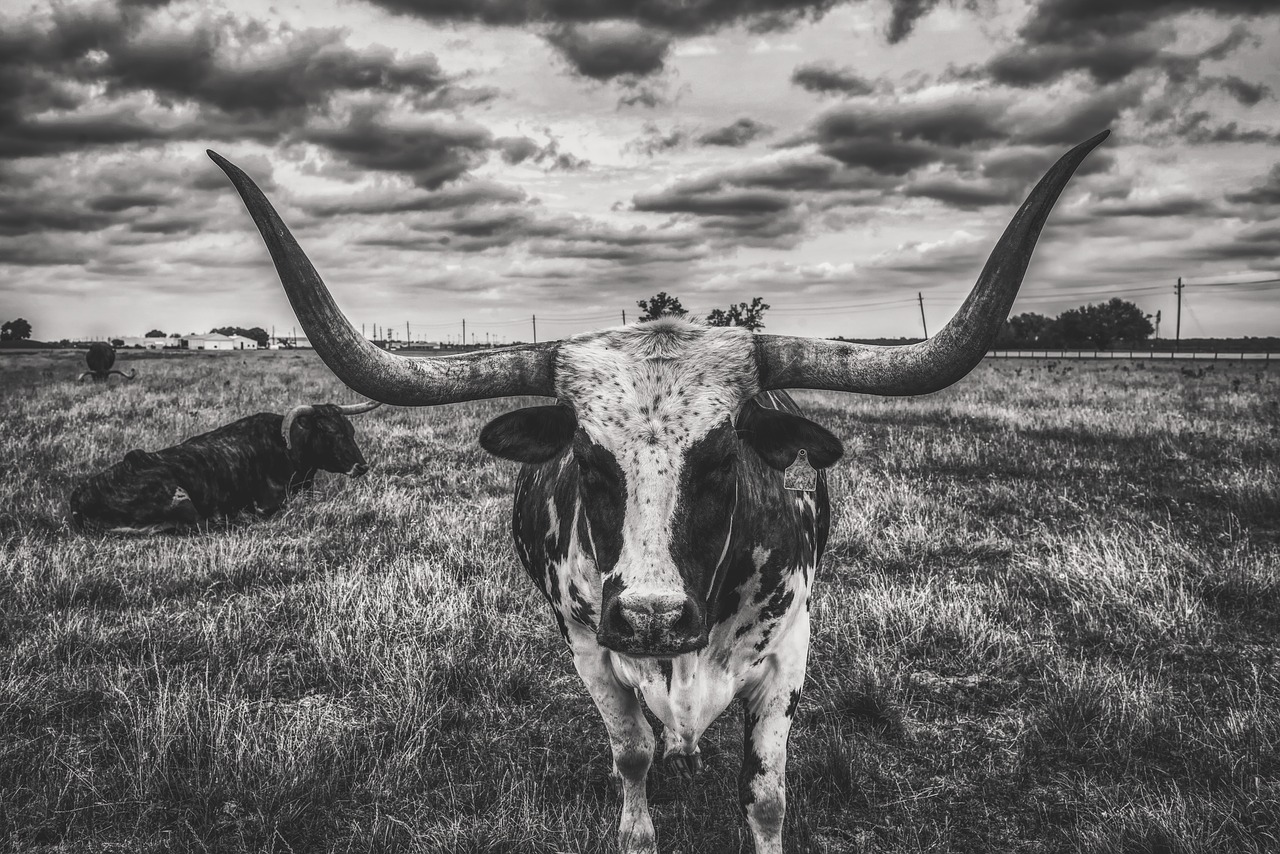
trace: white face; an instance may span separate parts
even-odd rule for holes
[[[664,320],[637,328],[626,328],[574,338],[561,347],[557,369],[557,394],[575,409],[580,433],[574,449],[582,459],[583,497],[608,597],[611,585],[633,597],[684,601],[690,580],[687,566],[683,577],[673,557],[673,528],[682,491],[688,491],[687,464],[705,446],[733,441],[732,420],[742,404],[759,390],[752,334],[744,329],[694,326],[680,321]],[[620,485],[607,477],[594,486],[589,470],[592,460],[601,460],[620,474]],[[614,501],[621,513],[595,514],[597,501]]]

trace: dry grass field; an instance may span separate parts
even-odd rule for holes
[[[356,423],[372,472],[360,481],[331,476],[278,517],[204,532],[143,539],[72,536],[63,504],[73,482],[136,447],[154,449],[250,413],[306,402],[356,400],[311,353],[258,353],[147,358],[122,351],[117,367],[140,369],[134,384],[76,385],[82,353],[0,356],[0,848],[23,852],[592,852],[613,850],[617,813],[605,732],[546,610],[514,558],[507,531],[513,465],[486,457],[475,442],[481,425],[515,401],[375,412]],[[1280,370],[1223,361],[1197,380],[1166,364],[987,362],[956,388],[918,400],[799,394],[810,415],[844,438],[849,454],[832,472],[833,533],[819,576],[809,680],[790,742],[788,844],[796,852],[1060,852],[1151,854],[1280,852]],[[708,770],[691,782],[654,768],[649,787],[662,851],[689,853],[750,851],[735,799],[742,724],[735,706],[704,738]]]

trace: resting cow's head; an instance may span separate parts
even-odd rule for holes
[[[342,381],[364,396],[398,405],[421,406],[517,395],[557,397],[557,405],[525,409],[500,417],[485,428],[480,442],[491,453],[532,464],[557,460],[576,469],[593,554],[604,578],[599,640],[607,646],[635,654],[672,655],[706,644],[705,604],[744,466],[786,467],[803,447],[816,467],[831,465],[842,453],[837,439],[813,422],[748,403],[757,393],[774,389],[808,388],[888,395],[916,395],[940,390],[964,377],[981,360],[1009,313],[1043,223],[1067,182],[1086,155],[1108,135],[1104,132],[1066,153],[1038,183],[1002,235],[970,295],[950,323],[929,340],[908,346],[876,347],[838,341],[750,333],[740,328],[706,328],[669,320],[577,336],[564,341],[433,358],[411,358],[384,351],[366,340],[343,316],[315,270],[264,195],[244,173],[211,151],[210,155],[232,180],[264,238],[296,313],[318,354]]]
[[[342,405],[329,404],[305,405],[292,408],[282,419],[281,433],[287,447],[300,466],[358,477],[368,472],[368,466],[355,438],[355,430],[347,416],[365,413],[381,405],[377,401],[362,404]]]

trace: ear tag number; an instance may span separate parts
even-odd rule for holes
[[[789,490],[811,492],[817,489],[817,470],[809,463],[806,449],[799,449],[796,459],[784,472],[784,487]]]

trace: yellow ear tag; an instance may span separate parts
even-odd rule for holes
[[[806,449],[799,449],[796,459],[784,472],[784,487],[789,490],[811,492],[817,489],[817,470],[809,463]]]

